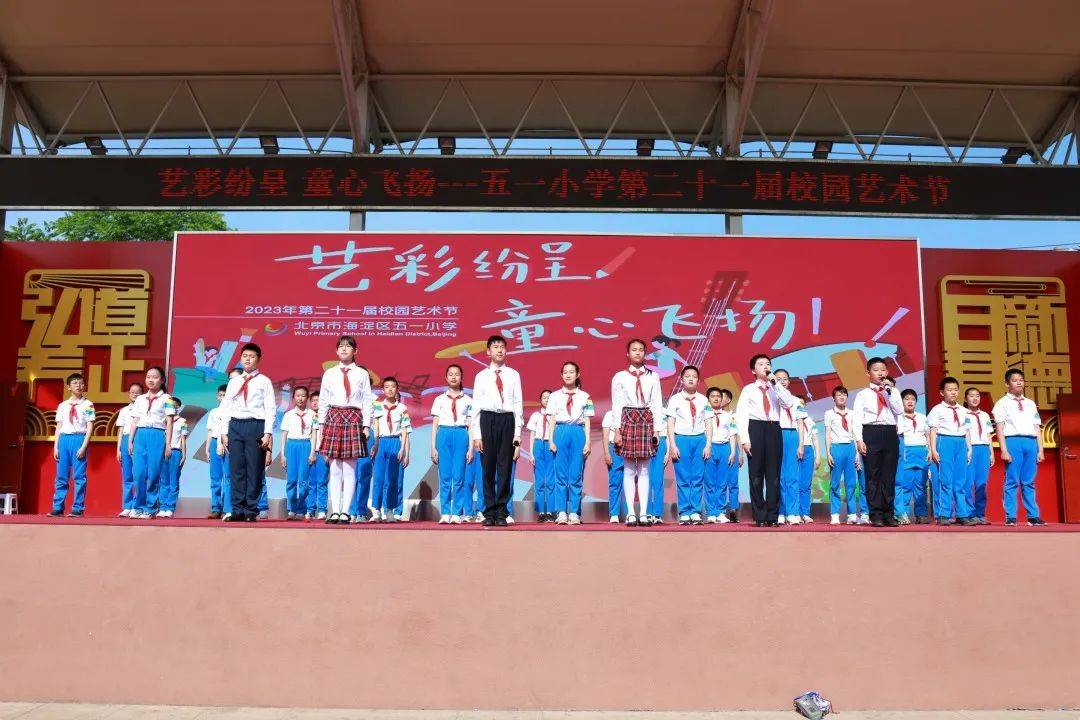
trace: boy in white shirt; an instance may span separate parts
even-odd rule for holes
[[[907,389],[901,393],[904,411],[898,419],[897,430],[900,441],[900,472],[898,476],[895,495],[895,513],[901,526],[911,524],[910,514],[912,501],[914,505],[915,524],[925,524],[929,522],[929,511],[927,503],[927,483],[929,479],[928,469],[930,461],[928,441],[929,430],[926,416],[915,411],[918,397],[915,390]]]
[[[899,523],[894,514],[895,504],[895,480],[898,461],[898,439],[896,431],[896,416],[903,412],[903,407],[899,392],[887,382],[887,364],[882,357],[874,357],[869,359],[866,365],[869,384],[858,392],[852,406],[852,417],[856,445],[866,469],[866,498],[869,509],[870,524],[876,527],[897,527]]]
[[[971,491],[966,487],[967,465],[972,457],[968,433],[969,420],[963,407],[958,404],[959,382],[955,377],[945,377],[939,385],[943,401],[930,410],[926,420],[930,431],[930,458],[936,465],[934,495],[935,516],[939,525],[952,525],[954,512],[957,523],[967,526],[979,524],[972,518]]]
[[[407,408],[398,393],[398,383],[394,377],[386,377],[383,382],[384,398],[375,401],[372,426],[376,429],[374,448],[372,503],[382,522],[409,520],[403,511],[402,486],[405,470],[409,463],[409,439],[412,427]]]
[[[173,408],[175,415],[174,421],[172,425],[171,450],[166,469],[162,472],[162,480],[159,518],[170,518],[174,515],[178,501],[180,475],[186,458],[187,440],[189,433],[187,421],[181,415],[183,408],[181,398],[173,396],[166,401]]]
[[[88,445],[93,429],[95,410],[93,403],[85,397],[86,385],[83,374],[73,373],[67,377],[66,384],[71,396],[59,404],[56,413],[56,431],[53,454],[57,467],[52,509],[48,516],[53,517],[62,516],[69,485],[74,475],[74,499],[69,517],[83,518],[87,480],[87,463]]]
[[[1046,525],[1040,516],[1036,498],[1035,480],[1038,463],[1044,460],[1041,417],[1036,403],[1024,396],[1025,378],[1023,372],[1014,368],[1006,372],[1005,381],[1008,392],[994,405],[993,416],[997,431],[1002,462],[1006,464],[1003,501],[1007,525],[1015,525],[1017,521],[1017,488],[1021,490],[1028,524],[1033,526]]]
[[[221,519],[225,510],[225,500],[228,493],[228,482],[223,482],[227,473],[227,461],[223,453],[218,452],[220,441],[222,412],[219,407],[224,398],[227,386],[223,384],[217,388],[217,400],[219,405],[211,408],[207,413],[206,428],[208,439],[206,447],[206,458],[209,464],[210,484],[210,513],[207,519]],[[231,510],[231,501],[229,505]]]

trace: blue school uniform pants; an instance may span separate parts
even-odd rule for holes
[[[62,514],[70,482],[73,477],[74,495],[71,513],[76,514],[84,513],[84,507],[87,478],[87,464],[89,448],[81,459],[76,456],[86,436],[82,433],[69,433],[60,435],[57,445],[58,453],[52,512]]]
[[[799,492],[797,512],[792,514],[810,517],[811,513],[812,487],[814,475],[816,454],[813,445],[803,445],[804,454],[802,459],[798,461],[799,477],[798,488]]]
[[[609,517],[619,517],[623,502],[624,463],[622,457],[617,452],[613,442],[608,442],[608,452],[613,462],[608,470],[609,488]],[[650,474],[650,497],[652,479]]]
[[[703,490],[705,467],[703,455],[706,439],[704,433],[699,435],[675,435],[675,443],[680,455],[679,459],[675,464],[675,473],[678,513],[680,517],[700,513],[703,506]]]
[[[1039,510],[1036,500],[1035,480],[1037,468],[1037,456],[1038,446],[1035,436],[1011,436],[1006,438],[1006,447],[1012,459],[1006,467],[1004,486],[1003,507],[1007,518],[1017,518],[1017,488],[1021,491],[1024,507],[1028,518],[1040,517]]]
[[[136,429],[134,440],[134,450],[132,459],[133,475],[137,507],[140,512],[153,513],[157,511],[161,478],[166,465],[164,456],[165,446],[165,430],[159,428],[141,427]]]
[[[534,461],[534,500],[537,514],[544,514],[558,512],[556,500],[555,457],[551,451],[548,441],[536,438],[533,442],[532,450]]]
[[[137,510],[133,477],[133,463],[132,456],[128,451],[129,436],[125,432],[120,438],[121,471],[122,483],[122,509],[127,510]]]
[[[224,511],[228,494],[227,476],[228,472],[227,468],[228,462],[227,456],[219,456],[217,452],[218,448],[218,439],[214,437],[209,440],[208,448],[210,481],[210,506],[211,512],[220,513]],[[229,499],[228,505],[231,510],[231,499]]]
[[[780,487],[779,514],[785,516],[800,515],[799,508],[799,462],[797,456],[797,452],[799,445],[799,434],[797,429],[782,428],[782,457],[780,471]]]
[[[927,446],[923,445],[906,446],[901,439],[899,450],[899,456],[894,505],[894,512],[897,517],[910,516],[911,510],[910,506],[914,502],[914,513],[916,517],[928,517],[929,513],[926,490],[928,475]]]
[[[183,455],[182,451],[177,448],[173,448],[166,463],[166,467],[163,469],[160,494],[160,511],[166,511],[175,512],[178,501],[179,491],[179,484]]]
[[[555,486],[551,504],[552,512],[565,512],[580,515],[581,510],[584,464],[583,452],[586,440],[583,425],[571,423],[556,423],[553,439],[557,449],[554,459]]]
[[[968,476],[966,483],[967,487],[972,490],[972,505],[973,517],[982,518],[986,516],[986,491],[990,468],[991,449],[989,444],[973,444],[972,449],[972,458],[967,468]]]
[[[286,511],[296,514],[304,514],[306,507],[306,498],[311,475],[309,461],[311,450],[311,439],[295,439],[289,438],[284,449],[286,461]]]
[[[306,512],[311,515],[320,512],[325,513],[327,508],[328,482],[328,464],[325,456],[317,451],[315,462],[311,469],[306,500]]]
[[[830,513],[839,514],[845,505],[841,493],[841,485],[843,485],[848,515],[858,515],[858,499],[864,497],[865,491],[864,477],[856,468],[856,451],[855,443],[832,444],[830,451],[834,462],[830,474]]]
[[[720,516],[727,511],[738,509],[738,469],[737,458],[731,465],[727,464],[732,456],[730,442],[712,443],[710,459],[706,462],[704,480],[704,498],[706,515],[710,517]]]
[[[647,500],[646,514],[653,517],[662,518],[665,509],[664,492],[664,458],[667,452],[668,440],[665,434],[661,434],[657,448],[657,452],[650,462],[649,467],[649,496]]]
[[[439,458],[438,469],[439,479],[440,515],[462,515],[463,495],[465,489],[466,459],[469,443],[468,429],[463,426],[439,426],[436,436],[436,448]],[[536,494],[539,500],[539,489]]]
[[[966,488],[967,472],[967,441],[965,436],[939,435],[937,437],[937,449],[940,460],[937,469],[934,495],[935,516],[940,519],[951,519],[955,513],[955,518],[962,519],[971,517],[971,492]]]
[[[373,491],[372,504],[375,509],[401,514],[397,507],[401,493],[400,488],[404,474],[404,469],[397,457],[402,448],[402,439],[397,436],[386,436],[379,439],[377,452],[374,459],[373,478]]]
[[[367,517],[369,513],[369,507],[373,470],[373,460],[370,456],[356,459],[354,495],[349,510],[349,515]]]

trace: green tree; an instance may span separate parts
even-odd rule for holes
[[[12,240],[136,241],[158,241],[171,240],[176,231],[222,231],[228,229],[222,213],[217,211],[146,211],[94,210],[69,212],[53,222],[46,222],[41,227],[23,218],[5,232],[5,239]]]
[[[32,222],[27,218],[23,217],[18,219],[14,225],[4,231],[3,236],[5,240],[20,241],[45,241],[51,239],[51,223],[46,222],[43,227]]]

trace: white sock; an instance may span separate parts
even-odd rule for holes
[[[348,459],[339,461],[342,466],[342,499],[341,512],[350,513],[352,502],[356,487],[356,459]]]
[[[331,459],[329,463],[328,486],[328,508],[331,515],[342,513],[343,468],[344,462],[339,459]]]
[[[648,501],[649,483],[648,468],[649,460],[624,460],[624,493],[628,514],[636,515],[640,517],[645,515]],[[633,500],[635,493],[635,485],[638,490],[640,513],[635,513]]]

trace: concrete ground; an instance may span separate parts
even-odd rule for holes
[[[793,711],[695,712],[589,712],[517,711],[417,711],[212,707],[121,705],[98,705],[75,703],[0,703],[0,720],[177,720],[791,720],[801,717]],[[841,720],[1080,720],[1080,710],[1032,711],[845,711],[834,715]]]

